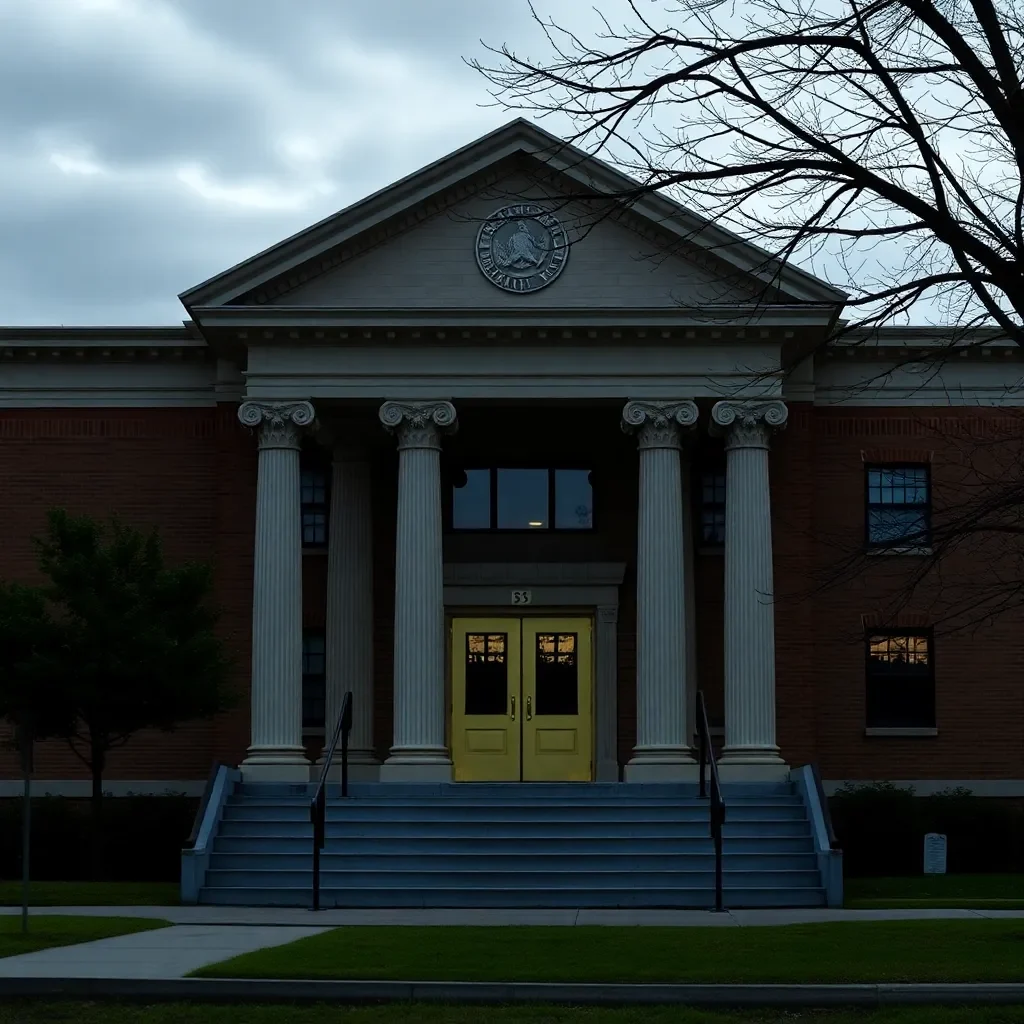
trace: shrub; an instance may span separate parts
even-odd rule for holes
[[[107,878],[112,881],[173,882],[180,878],[181,849],[190,832],[199,801],[183,794],[168,793],[160,796],[131,795],[110,798],[104,802],[104,844]],[[89,800],[46,796],[33,798],[31,820],[31,876],[38,881],[59,880],[74,882],[91,878]],[[0,878],[14,879],[21,877],[21,831],[22,803],[20,799],[0,800]]]
[[[952,873],[1024,872],[1024,809],[993,798],[977,797],[965,789],[951,789],[929,796],[916,796],[912,787],[900,788],[888,782],[843,786],[829,801],[833,822],[844,856],[844,871],[849,877],[920,874],[923,870],[923,836],[931,831],[947,835],[947,870]]]

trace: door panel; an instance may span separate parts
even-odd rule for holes
[[[524,713],[522,725],[522,777],[524,781],[590,781],[592,777],[592,710],[591,624],[588,619],[524,619],[522,626],[522,654]]]
[[[520,723],[521,711],[521,627],[518,618],[454,619],[452,629],[452,747],[455,781],[518,781],[521,777]]]

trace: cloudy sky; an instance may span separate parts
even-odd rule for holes
[[[480,39],[534,53],[545,49],[523,0],[0,0],[0,324],[174,324],[185,316],[176,294],[503,123],[511,115],[490,107],[485,83],[461,58],[483,53]],[[585,26],[591,16],[589,0],[551,0],[561,19]]]

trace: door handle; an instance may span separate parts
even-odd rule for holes
[[[532,696],[528,695],[526,699],[526,717],[527,721],[532,720]]]
[[[516,697],[513,695],[511,698],[511,720],[515,722],[516,714]]]

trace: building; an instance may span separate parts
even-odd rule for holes
[[[1024,638],[1015,615],[945,641],[924,598],[890,622],[881,615],[886,593],[923,558],[931,506],[958,463],[949,436],[959,428],[1020,430],[1007,390],[1021,375],[1021,353],[1009,343],[973,344],[934,373],[905,362],[944,343],[941,330],[893,327],[855,347],[824,344],[843,313],[844,295],[794,266],[767,276],[762,252],[656,195],[619,208],[600,198],[629,186],[618,173],[520,119],[182,294],[183,327],[0,329],[1,576],[33,579],[32,538],[52,505],[161,527],[169,557],[212,559],[225,630],[251,703],[233,713],[168,734],[138,735],[109,759],[110,792],[201,791],[214,759],[238,765],[247,782],[308,781],[345,690],[354,693],[353,776],[366,781],[692,781],[695,690],[707,693],[725,781],[770,782],[814,761],[830,789],[846,780],[912,780],[923,791],[961,784],[987,795],[1024,796],[1024,691],[1017,679]],[[88,792],[82,768],[62,745],[45,743],[36,757],[39,787],[68,794]],[[817,591],[812,586],[840,552],[876,552],[850,582]],[[5,795],[17,787],[14,754],[0,750]]]

